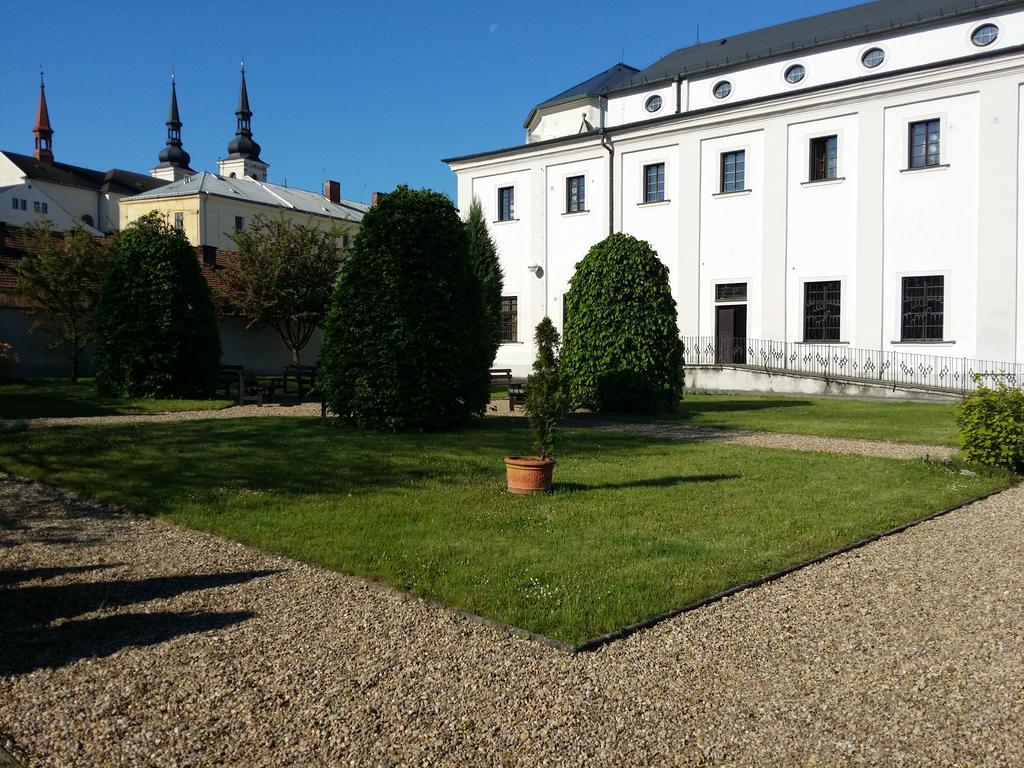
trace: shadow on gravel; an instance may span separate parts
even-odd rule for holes
[[[0,587],[11,585],[37,579],[44,580],[64,575],[68,575],[113,568],[125,565],[122,563],[114,563],[110,564],[98,564],[75,566],[36,568],[17,568],[6,570],[0,570]]]
[[[172,597],[186,592],[235,585],[280,572],[272,570],[261,570],[191,576],[159,577],[137,580],[88,582],[56,585],[0,588],[0,616],[5,617],[0,629],[0,675],[24,674],[40,668],[56,668],[84,658],[107,656],[125,647],[157,644],[182,635],[223,628],[255,617],[252,611],[220,612],[159,612],[127,613],[52,623],[94,611]],[[0,583],[17,583],[25,573],[21,570],[0,571]],[[88,570],[98,566],[84,566],[78,570]]]
[[[741,475],[709,475],[677,476],[627,481],[615,483],[589,484],[556,482],[555,491],[566,491],[570,492],[598,490],[647,488],[662,488],[694,483],[706,483],[740,479]]]
[[[5,497],[9,495],[14,503],[4,503],[4,498],[0,498],[0,547],[14,546],[19,544],[38,543],[57,545],[71,545],[95,543],[102,540],[99,536],[87,533],[77,521],[84,518],[92,520],[103,519],[112,519],[122,516],[122,512],[102,508],[83,500],[51,490],[40,492],[39,487],[32,481],[7,475],[2,477]],[[54,508],[59,506],[61,513],[54,515]]]

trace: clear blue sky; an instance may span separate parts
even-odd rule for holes
[[[525,136],[521,124],[533,105],[621,60],[641,68],[674,49],[694,43],[698,22],[703,41],[854,4],[853,0],[736,0],[627,3],[604,0],[534,3],[456,2],[247,2],[78,2],[56,0],[46,3],[5,3],[2,57],[0,65],[0,148],[31,154],[40,63],[45,69],[56,160],[102,169],[117,167],[148,173],[164,143],[171,69],[177,72],[184,144],[197,170],[214,170],[233,133],[240,57],[245,56],[255,138],[262,146],[271,181],[318,190],[324,177],[340,180],[345,198],[367,200],[372,190],[386,191],[401,183],[434,188],[455,196],[455,180],[440,158],[519,144]]]

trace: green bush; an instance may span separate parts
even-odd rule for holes
[[[559,334],[549,318],[545,317],[538,325],[535,332],[535,341],[537,352],[533,367],[533,374],[527,379],[525,408],[526,414],[535,438],[537,454],[542,458],[550,458],[553,450],[554,434],[557,421],[566,411],[563,390],[560,379],[558,354]]]
[[[648,243],[618,232],[596,244],[577,265],[566,300],[566,317],[562,355],[562,370],[572,406],[632,412],[652,412],[671,409],[678,404],[683,392],[683,346],[678,332],[676,303],[671,294],[668,270]]]
[[[1024,469],[1024,392],[1001,382],[996,388],[982,387],[965,398],[958,409],[957,422],[960,429],[959,443],[965,458],[972,463],[1002,467],[1017,471]]]
[[[121,397],[208,398],[215,390],[221,351],[217,321],[209,287],[199,266],[195,252],[183,234],[169,226],[159,214],[151,213],[128,225],[121,234],[104,279],[95,315],[96,346],[94,360],[97,388],[104,394]]]
[[[463,422],[472,415],[483,413],[490,396],[491,335],[479,280],[470,262],[466,229],[449,199],[429,190],[415,191],[402,186],[368,211],[341,271],[325,327],[319,379],[331,411],[359,426],[392,431],[443,429]]]

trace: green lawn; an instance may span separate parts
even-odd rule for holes
[[[492,417],[459,434],[382,436],[299,417],[48,429],[15,434],[0,442],[0,467],[275,552],[386,583],[485,616],[572,643],[627,625],[1010,483],[1010,475],[986,472],[971,477],[918,461],[899,461],[651,439],[589,430],[560,432],[555,494],[521,499],[504,493],[503,456],[526,450],[531,440],[522,420]],[[0,526],[13,524],[19,512],[0,510]]]
[[[98,394],[92,379],[83,379],[74,384],[68,379],[37,379],[0,384],[0,419],[24,419],[53,417],[99,416],[121,414],[139,414],[193,410],[208,410],[224,408],[234,403],[227,400],[126,399],[105,397]]]
[[[895,401],[872,401],[808,396],[804,397],[746,394],[686,394],[677,412],[658,416],[653,420],[684,423],[699,426],[717,427],[939,445],[957,445],[957,430],[955,420],[956,404]]]

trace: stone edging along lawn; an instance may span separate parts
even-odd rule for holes
[[[718,602],[737,594],[780,579],[790,574],[861,548],[882,539],[904,532],[921,524],[944,516],[1008,490],[1019,483],[1015,482],[1006,487],[992,490],[957,504],[806,560],[785,567],[766,575],[694,601],[679,608],[658,614],[574,645],[569,643],[460,609],[437,600],[416,595],[384,583],[356,576],[352,576],[375,590],[396,595],[453,613],[476,623],[496,628],[514,636],[529,640],[569,654],[590,653],[666,621]],[[80,498],[92,506],[134,516],[141,513],[113,504],[96,502],[69,490],[42,483],[59,493]],[[196,530],[159,516],[162,523],[191,532]],[[19,766],[18,762],[4,763],[6,756],[0,743],[0,768],[10,765]],[[28,482],[39,482],[16,475],[8,474]],[[227,541],[231,540],[214,533],[207,534]],[[234,542],[241,546],[263,551],[240,542]]]

